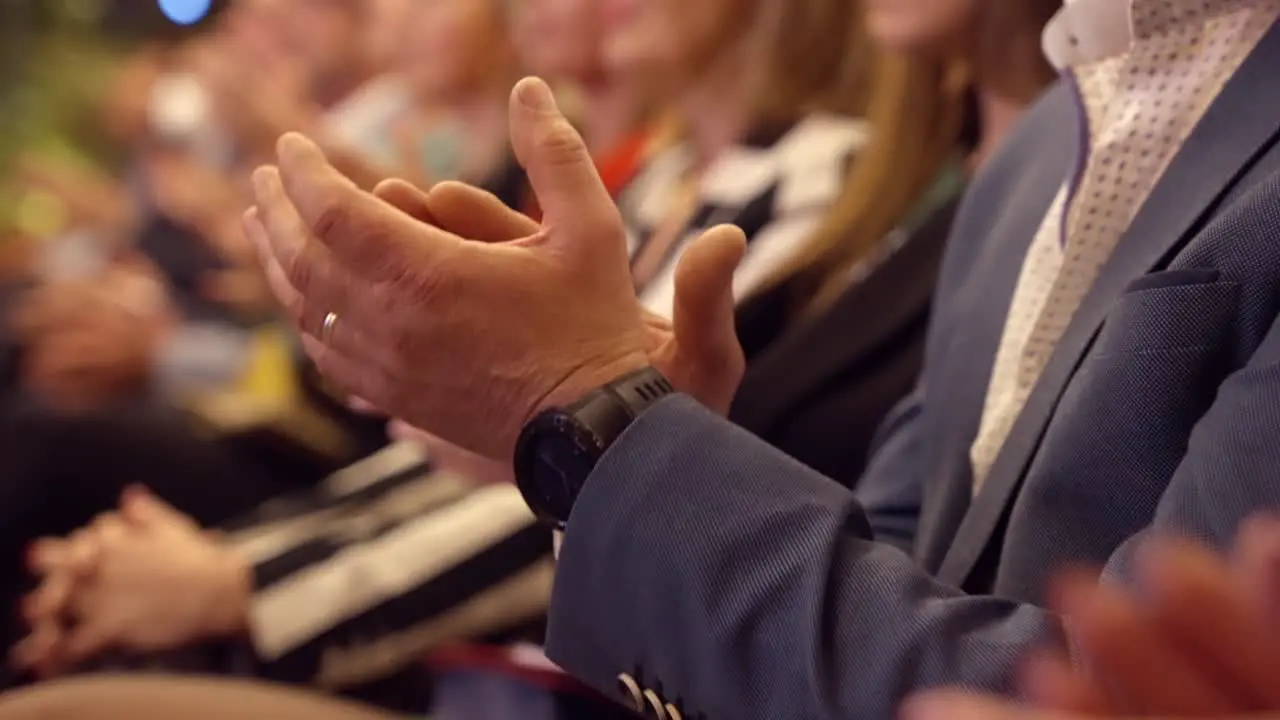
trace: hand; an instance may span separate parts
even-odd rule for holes
[[[900,715],[900,720],[1097,720],[1108,716],[1043,708],[1020,704],[1003,699],[955,691],[933,693],[914,700],[906,705]],[[1150,720],[1172,720],[1176,718],[1209,717],[1215,720],[1280,720],[1280,713],[1267,714],[1194,716],[1141,716]],[[1138,716],[1124,716],[1137,720]]]
[[[227,213],[227,209],[237,207],[240,197],[231,183],[221,174],[182,153],[152,153],[147,162],[148,185],[156,208],[167,217],[193,231],[202,232],[218,225],[218,219]]]
[[[260,272],[255,267],[227,269],[207,272],[200,278],[199,289],[202,297],[247,316],[257,316],[266,314],[275,309],[275,302]]]
[[[68,541],[46,541],[33,552],[33,569],[44,581],[24,605],[28,620],[36,631],[15,650],[14,659],[20,666],[54,672],[70,668],[111,648],[143,653],[172,649],[210,638],[233,636],[246,628],[252,585],[250,565],[232,550],[201,531],[195,523],[146,492],[135,489],[125,493],[119,514],[104,515]],[[49,631],[59,619],[70,617],[74,622],[60,632]]]
[[[1202,548],[1180,541],[1153,542],[1143,548],[1137,563],[1140,598],[1082,575],[1066,576],[1056,591],[1055,609],[1069,619],[1069,629],[1089,674],[1081,673],[1064,657],[1045,654],[1031,659],[1021,677],[1024,695],[1044,712],[1001,707],[994,701],[948,693],[908,704],[904,717],[912,719],[951,718],[1219,717],[1251,716],[1265,712],[1280,713],[1280,693],[1274,682],[1280,671],[1280,523],[1258,518],[1244,525],[1229,563]]]
[[[1139,592],[1131,595],[1109,585],[1098,586],[1082,578],[1068,578],[1057,591],[1057,608],[1070,619],[1069,629],[1093,674],[1089,678],[1076,675],[1063,660],[1043,659],[1029,669],[1029,689],[1040,702],[1058,707],[1103,710],[1118,713],[1177,716],[1231,715],[1280,710],[1280,647],[1280,523],[1260,518],[1244,524],[1229,562],[1204,549],[1184,541],[1164,540],[1144,545],[1136,563]]]
[[[246,215],[246,231],[262,245],[266,274],[275,294],[304,333],[303,344],[323,374],[378,407],[444,439],[490,458],[509,459],[520,428],[541,409],[566,404],[626,373],[654,362],[688,393],[718,397],[726,393],[691,384],[717,374],[676,365],[702,356],[695,348],[734,346],[713,359],[724,368],[742,360],[732,333],[729,279],[745,244],[739,230],[712,229],[690,253],[699,293],[676,312],[673,330],[653,326],[641,310],[630,281],[622,224],[579,136],[559,112],[545,83],[529,79],[516,85],[511,106],[513,143],[545,214],[538,229],[500,206],[464,217],[448,217],[448,204],[426,199],[437,224],[419,221],[378,197],[363,192],[328,165],[314,144],[297,135],[285,135],[278,145],[280,168],[262,168],[254,176],[257,207]],[[332,312],[339,318],[326,342],[321,342],[325,317]],[[720,323],[694,328],[695,322],[713,317]],[[459,196],[456,183],[437,190]],[[695,347],[680,346],[685,339],[697,340]]]
[[[163,298],[155,298],[147,287],[133,285],[114,275],[85,282],[53,283],[37,290],[22,303],[14,318],[14,328],[26,348],[22,378],[26,387],[55,406],[67,410],[89,409],[146,387],[156,350],[176,322]]]
[[[388,433],[393,439],[417,444],[426,451],[428,460],[434,470],[454,475],[471,482],[485,484],[513,482],[514,478],[511,463],[491,459],[466,450],[400,420],[393,420],[388,427]]]

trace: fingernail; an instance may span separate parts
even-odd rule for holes
[[[272,170],[271,166],[260,166],[252,173],[252,184],[255,192],[260,198],[269,192]]]
[[[540,112],[552,111],[556,109],[556,105],[554,97],[546,83],[536,78],[526,78],[519,83],[518,96],[522,104],[529,109]]]
[[[281,162],[293,162],[304,158],[312,152],[313,145],[309,139],[297,132],[289,132],[282,135],[278,140],[276,146],[277,155]]]

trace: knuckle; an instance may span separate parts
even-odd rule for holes
[[[541,135],[538,141],[538,146],[542,154],[554,165],[572,164],[580,162],[584,159],[586,152],[585,146],[579,134],[566,120],[560,119],[549,125]]]
[[[340,236],[348,232],[350,225],[350,210],[346,203],[334,194],[330,193],[321,199],[319,205],[320,209],[312,225],[311,231],[321,237],[331,237]]]
[[[312,285],[315,275],[315,270],[313,266],[313,255],[301,248],[289,258],[283,268],[288,280],[298,292],[306,292]]]

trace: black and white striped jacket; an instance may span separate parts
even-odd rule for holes
[[[852,158],[869,137],[865,120],[828,114],[812,114],[782,132],[760,133],[720,153],[700,175],[696,192],[697,208],[656,276],[640,290],[642,302],[654,313],[670,317],[674,293],[674,270],[682,250],[701,231],[718,224],[736,224],[744,230],[749,242],[747,253],[735,275],[734,294],[739,301],[759,290],[775,271],[793,258],[804,238],[818,226],[842,190]],[[627,224],[633,257],[670,213],[695,158],[687,145],[679,144],[657,153],[620,199],[620,208]]]
[[[548,601],[553,573],[550,532],[537,523],[516,489],[509,485],[479,486],[429,469],[422,452],[410,443],[396,443],[328,478],[318,491],[274,501],[226,537],[254,562],[256,591],[250,614],[250,638],[255,659],[252,673],[336,691],[360,687],[394,674],[418,662],[427,650],[443,643],[486,636],[542,617]]]

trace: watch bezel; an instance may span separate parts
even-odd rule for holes
[[[539,521],[563,531],[576,494],[562,498],[551,498],[545,483],[540,482],[539,465],[551,463],[546,456],[549,443],[563,444],[584,467],[593,468],[605,451],[602,440],[570,411],[559,409],[550,409],[539,414],[524,429],[517,442],[513,462],[517,486],[527,504]],[[585,482],[586,478],[582,476],[577,482]]]

